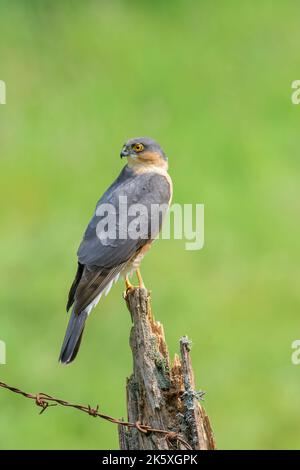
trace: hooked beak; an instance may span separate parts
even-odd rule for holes
[[[130,154],[126,148],[125,146],[124,146],[120,154],[120,158],[128,157]]]

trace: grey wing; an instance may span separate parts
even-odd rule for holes
[[[79,313],[93,302],[96,297],[109,288],[112,282],[122,270],[130,259],[147,243],[156,237],[161,227],[163,217],[167,210],[170,198],[171,190],[168,180],[163,176],[156,173],[148,173],[136,175],[125,167],[125,170],[102,197],[97,204],[94,214],[87,228],[82,241],[78,250],[78,270],[69,294],[67,309],[75,302],[75,312]],[[119,205],[120,197],[126,197],[127,203],[127,209],[129,213],[134,204],[139,204],[146,210],[146,214],[142,220],[142,230],[138,237],[133,237],[131,231],[131,224],[137,217],[133,215],[128,215],[126,227],[120,222],[121,212],[125,211],[124,206]],[[107,213],[100,215],[100,209],[106,204],[115,209],[116,217],[116,236],[108,238],[103,223]],[[162,209],[157,218],[154,210],[154,218],[151,211],[151,207],[158,207]]]
[[[163,216],[167,210],[170,199],[171,189],[168,181],[164,176],[153,173],[135,175],[125,167],[118,178],[98,202],[95,213],[88,226],[78,251],[78,270],[69,294],[67,309],[74,304],[61,350],[60,361],[66,363],[73,361],[78,352],[87,316],[103,292],[107,290],[131,257],[144,245],[157,235],[160,229]],[[130,222],[134,221],[134,215],[128,215],[127,236],[123,237],[118,236],[124,232],[124,228],[118,220],[122,211],[119,202],[119,196],[126,196],[128,210],[134,204],[141,204],[147,211],[142,223],[143,227],[138,237],[132,238]],[[104,236],[105,229],[99,229],[99,222],[103,221],[104,215],[100,215],[98,210],[101,205],[110,203],[115,208],[117,224],[116,238],[108,239]],[[155,222],[153,231],[152,226],[153,218],[151,210],[151,205],[162,206],[162,210],[159,214],[159,220]],[[153,215],[157,219],[157,212]]]
[[[147,173],[134,175],[126,180],[113,187],[112,191],[104,195],[97,204],[94,216],[92,217],[78,251],[78,259],[81,264],[106,268],[112,268],[127,261],[146,243],[157,235],[161,227],[163,216],[167,210],[170,199],[171,191],[170,185],[165,176],[155,173]],[[104,204],[110,204],[115,209],[116,217],[116,237],[109,238],[106,231],[102,227],[102,222],[107,215],[99,215],[101,211],[100,206]],[[145,211],[140,218],[142,225],[140,236],[133,238],[129,228],[135,225],[133,222],[137,217],[133,210],[130,216],[130,208],[134,208],[135,203],[141,205]],[[124,204],[120,206],[120,197],[127,199],[127,209],[129,214],[127,217],[127,232],[124,225],[120,221],[122,217],[121,213],[124,208]],[[158,222],[153,220],[158,212],[151,210],[156,207],[160,207],[159,218]]]

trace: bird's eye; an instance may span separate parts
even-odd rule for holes
[[[135,143],[137,144],[134,144],[132,148],[133,148],[134,151],[139,152],[143,151],[144,149],[144,148],[143,144],[139,143]]]

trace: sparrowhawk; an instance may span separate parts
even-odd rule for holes
[[[127,290],[133,288],[128,277],[133,271],[137,272],[140,287],[144,286],[138,267],[144,255],[160,231],[163,218],[170,204],[172,196],[172,182],[168,172],[167,157],[158,143],[150,138],[141,137],[128,140],[123,147],[120,154],[121,158],[127,158],[127,163],[120,174],[103,195],[98,202],[93,216],[89,223],[77,253],[78,257],[78,266],[76,275],[70,290],[67,305],[67,312],[72,306],[72,310],[59,358],[62,363],[69,363],[73,361],[78,352],[86,320],[89,314],[99,301],[103,293],[106,295],[115,281],[119,278],[120,274],[124,276]],[[137,206],[143,214],[139,217],[131,208]],[[111,234],[107,228],[110,222],[112,226]],[[160,208],[152,212],[153,207]],[[126,211],[123,207],[126,200]],[[124,201],[122,206],[119,201]]]

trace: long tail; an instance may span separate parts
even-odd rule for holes
[[[78,352],[80,345],[85,324],[87,317],[90,312],[98,303],[102,294],[107,295],[114,281],[118,279],[120,272],[126,263],[119,265],[114,268],[107,268],[91,269],[78,263],[78,268],[75,279],[70,290],[67,307],[67,311],[73,305],[72,311],[63,343],[60,354],[59,361],[64,364],[68,364],[74,360]]]
[[[74,360],[78,352],[80,345],[85,324],[88,313],[85,308],[80,314],[75,313],[73,308],[69,321],[60,354],[59,361],[64,364],[68,364]]]

